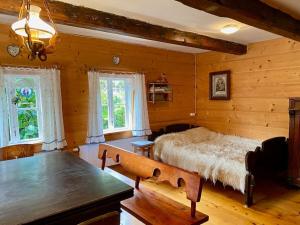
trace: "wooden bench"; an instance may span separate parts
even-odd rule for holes
[[[28,144],[20,144],[18,145],[14,145],[1,148],[0,149],[0,155],[2,155],[0,158],[0,160],[9,160],[21,158],[28,157],[30,157],[34,155],[34,145]]]
[[[136,176],[135,185],[136,190],[135,191],[134,197],[121,202],[121,207],[128,212],[147,224],[164,225],[168,224],[177,225],[194,225],[201,224],[208,221],[208,216],[200,212],[196,211],[196,202],[200,201],[202,189],[204,181],[198,174],[186,171],[136,154],[108,144],[99,144],[99,159],[102,159],[102,169],[104,169],[106,164],[107,158],[110,158],[117,162],[127,171]],[[139,188],[140,179],[147,179],[152,177],[155,176],[157,182],[169,182],[174,187],[180,187],[183,182],[187,198],[191,201],[191,208],[184,205],[164,196],[145,187]],[[126,182],[126,178],[121,180]]]

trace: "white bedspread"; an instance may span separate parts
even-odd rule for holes
[[[215,182],[219,180],[225,185],[229,185],[238,190],[244,193],[245,185],[246,168],[245,167],[245,156],[248,151],[254,151],[257,146],[261,146],[261,142],[257,140],[253,140],[245,138],[217,133],[209,130],[203,127],[199,127],[182,132],[163,135],[156,139],[155,144],[155,157],[165,163],[185,169],[189,171],[197,172],[202,176]]]

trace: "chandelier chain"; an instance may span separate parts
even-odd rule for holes
[[[21,20],[22,19],[24,14],[25,2],[27,0],[23,0],[22,3],[21,8],[19,14],[19,20]]]
[[[55,27],[54,21],[52,20],[51,15],[50,8],[48,2],[48,0],[44,0],[44,4],[47,14],[48,17],[52,25]]]

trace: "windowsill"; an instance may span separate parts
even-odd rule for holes
[[[107,130],[102,133],[105,135],[114,134],[127,132],[131,132],[131,130],[127,128],[123,129],[121,129]]]
[[[18,145],[23,144],[42,144],[42,142],[39,138],[38,140],[34,140],[21,142],[14,143],[10,143],[8,146]]]
[[[119,139],[129,138],[132,137],[132,131],[127,129],[122,129],[124,130],[116,130],[110,131],[108,134],[107,132],[104,134],[106,142],[107,141],[111,141]]]

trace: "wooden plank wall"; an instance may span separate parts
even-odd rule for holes
[[[260,139],[264,139],[279,135],[288,136],[289,117],[288,114],[288,97],[300,96],[300,43],[283,38],[249,45],[248,54],[241,56],[237,56],[213,52],[198,54],[197,59],[197,123],[217,131],[231,134]],[[208,100],[208,75],[210,71],[231,70],[231,101],[224,101]]]
[[[150,124],[153,129],[157,129],[168,124],[176,122],[191,122],[192,118],[188,115],[194,111],[194,55],[140,46],[89,38],[61,34],[60,42],[57,46],[57,50],[55,54],[49,56],[47,63],[40,63],[39,61],[31,62],[24,57],[11,58],[6,51],[7,45],[13,41],[9,37],[9,27],[6,25],[0,25],[0,65],[7,64],[18,66],[24,66],[51,65],[56,64],[61,66],[61,75],[63,110],[66,138],[70,148],[84,143],[86,138],[87,126],[88,100],[88,85],[87,72],[88,68],[93,67],[108,70],[138,72],[145,73],[147,81],[156,80],[161,73],[165,73],[170,83],[174,89],[173,102],[169,103],[163,103],[154,105],[149,103]],[[112,60],[113,55],[119,55],[121,58],[121,63],[117,66],[113,65]],[[124,133],[120,135],[110,135],[107,139],[112,139],[129,135],[129,133]]]

